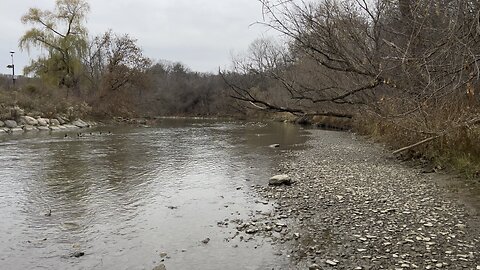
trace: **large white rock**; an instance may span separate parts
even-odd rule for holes
[[[7,128],[16,128],[17,126],[17,122],[13,120],[5,120],[4,123]]]
[[[59,126],[60,124],[60,123],[58,119],[50,119],[50,125],[53,126]]]
[[[38,125],[41,126],[46,127],[48,124],[47,119],[42,118],[38,118],[37,121],[38,121]]]
[[[21,128],[17,127],[16,128],[12,128],[10,132],[13,133],[22,133],[25,131]]]
[[[80,119],[73,121],[71,124],[80,128],[84,128],[89,127],[89,124],[88,124],[82,120]]]
[[[67,123],[66,120],[61,117],[56,117],[56,120],[61,124],[59,125],[63,125]]]
[[[283,175],[276,175],[270,178],[269,181],[269,185],[277,186],[282,185],[290,185],[292,184],[292,180],[291,177],[285,174],[281,174]]]
[[[30,125],[25,125],[23,128],[23,130],[26,132],[33,131],[37,131],[39,130],[35,127]]]
[[[19,118],[21,119],[20,120],[26,124],[26,125],[33,126],[38,125],[38,121],[34,118],[29,116],[23,116]]]
[[[64,128],[69,129],[74,129],[79,128],[77,126],[69,124],[67,124],[63,125]]]

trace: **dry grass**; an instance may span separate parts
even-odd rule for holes
[[[62,89],[57,89],[44,87],[33,84],[26,84],[14,90],[6,90],[0,89],[0,119],[7,119],[12,118],[11,109],[15,106],[17,106],[24,110],[28,115],[35,116],[41,116],[51,118],[57,115],[61,115],[73,119],[85,117],[90,113],[91,108],[83,101],[66,96],[66,91]]]
[[[480,173],[480,126],[463,124],[478,114],[477,110],[459,101],[433,105],[423,108],[421,112],[410,114],[406,117],[388,118],[372,113],[365,112],[354,120],[354,130],[359,133],[370,137],[387,145],[392,149],[398,149],[415,143],[438,134],[445,134],[439,138],[401,153],[403,158],[421,158],[429,161],[434,165],[463,174],[469,177],[477,177]],[[389,104],[389,113],[396,110],[394,105]]]

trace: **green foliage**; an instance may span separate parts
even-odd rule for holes
[[[74,88],[78,87],[79,80],[82,67],[81,59],[85,52],[88,38],[87,30],[84,25],[86,16],[89,11],[89,4],[84,0],[57,0],[54,11],[43,11],[36,8],[31,8],[21,19],[22,23],[34,25],[20,38],[19,45],[22,49],[29,50],[33,47],[44,49],[48,54],[32,61],[30,65],[25,68],[24,72],[27,74],[34,74],[50,84],[58,86],[65,86],[69,88]]]

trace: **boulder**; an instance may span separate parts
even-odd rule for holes
[[[285,174],[281,175],[276,175],[270,178],[269,181],[269,185],[275,186],[286,185],[290,185],[292,184],[292,180],[291,177]]]
[[[166,268],[164,264],[161,264],[153,268],[153,270],[166,270]]]
[[[4,123],[7,128],[16,128],[18,126],[16,121],[12,120],[5,120],[5,122]]]
[[[24,131],[22,128],[18,127],[14,128],[11,128],[10,132],[13,133],[23,133]]]
[[[61,124],[59,125],[63,125],[67,123],[67,121],[63,118],[59,116],[58,115],[55,119]]]
[[[71,124],[80,128],[85,128],[89,127],[89,124],[88,124],[82,120],[80,119],[73,121]]]
[[[50,131],[50,128],[46,126],[39,126],[38,129],[40,131]]]
[[[23,130],[26,132],[33,131],[37,131],[39,130],[35,127],[31,125],[25,125],[23,128]]]
[[[57,126],[49,126],[49,129],[53,131],[57,131],[61,129]]]
[[[74,129],[79,128],[77,126],[69,124],[67,124],[63,125],[64,128],[69,129]]]
[[[4,127],[5,125],[5,123],[4,122],[0,120],[0,127]]]
[[[48,124],[46,120],[48,119],[41,118],[37,118],[38,124],[40,126],[46,127]]]
[[[24,123],[26,125],[33,126],[38,125],[38,121],[34,118],[29,116],[22,116],[21,118],[20,116],[20,121]]]
[[[50,125],[53,126],[59,126],[60,124],[60,123],[58,119],[50,119]]]

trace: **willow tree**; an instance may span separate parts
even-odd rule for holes
[[[32,61],[30,65],[25,68],[24,73],[38,76],[48,83],[73,90],[78,96],[80,93],[79,82],[82,69],[81,59],[86,47],[88,37],[87,30],[84,24],[89,10],[89,4],[84,0],[57,0],[53,11],[47,10],[41,10],[37,8],[30,8],[28,12],[21,18],[22,23],[33,26],[20,38],[19,45],[21,49],[29,50],[33,47],[37,48],[46,53],[37,59]]]

